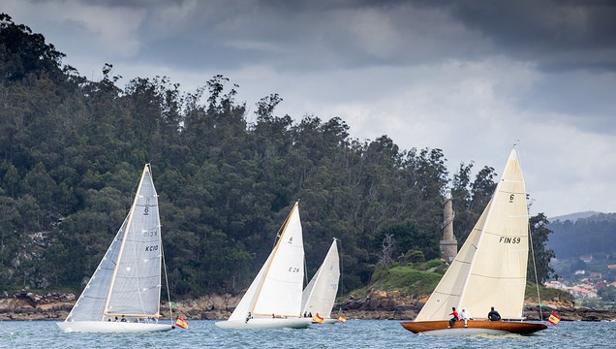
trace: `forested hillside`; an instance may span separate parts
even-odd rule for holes
[[[597,253],[616,254],[616,245],[613,243],[616,238],[616,213],[598,213],[587,217],[578,219],[574,221],[568,220],[561,220],[552,222],[548,227],[555,232],[550,238],[548,245],[557,252],[559,257],[566,258]]]
[[[236,292],[246,287],[270,251],[276,232],[294,201],[300,199],[308,273],[314,273],[334,236],[341,240],[345,290],[365,285],[381,256],[384,236],[392,234],[393,246],[389,252],[395,257],[412,249],[420,251],[427,260],[438,256],[442,201],[448,186],[453,187],[456,235],[463,240],[488,200],[497,178],[493,168],[485,167],[472,177],[472,165],[464,164],[451,176],[447,171],[445,154],[439,149],[400,149],[387,135],[371,141],[354,139],[342,118],[324,120],[312,115],[297,119],[277,114],[275,108],[283,99],[275,93],[257,101],[254,116],[248,115],[246,103],[236,100],[238,87],[223,76],[214,76],[199,90],[186,92],[167,78],[135,78],[121,88],[110,64],[104,66],[102,81],[90,81],[62,62],[63,54],[38,34],[2,15],[0,19],[0,290],[25,288],[79,290],[85,279],[91,275],[127,213],[144,163],[150,162],[159,195],[164,245],[173,293],[186,296],[225,291]]]

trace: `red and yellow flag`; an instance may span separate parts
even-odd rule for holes
[[[555,326],[560,322],[560,318],[558,315],[554,310],[550,315],[547,321],[554,326]]]
[[[186,329],[190,326],[189,325],[184,316],[181,315],[176,318],[175,326],[180,328],[182,329]]]

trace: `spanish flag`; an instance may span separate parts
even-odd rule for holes
[[[324,322],[324,318],[317,313],[314,317],[313,315],[312,321],[313,323],[317,323],[322,324]]]
[[[554,310],[550,315],[547,321],[554,326],[555,326],[560,322],[560,318],[556,312]]]
[[[175,326],[180,328],[183,329],[187,329],[189,326],[184,316],[180,315],[176,318]]]

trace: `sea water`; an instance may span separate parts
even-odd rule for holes
[[[290,329],[251,331],[224,330],[216,327],[213,321],[190,321],[190,328],[186,330],[176,330],[165,332],[138,334],[102,334],[62,333],[52,321],[0,321],[0,348],[40,348],[45,349],[68,348],[166,348],[173,349],[196,348],[379,348],[426,348],[430,349],[445,348],[525,348],[556,348],[560,349],[581,348],[616,348],[616,322],[563,322],[531,336],[508,335],[500,336],[444,337],[422,335],[415,335],[403,329],[397,321],[387,321],[351,320],[343,324],[313,326],[307,329],[296,330]]]

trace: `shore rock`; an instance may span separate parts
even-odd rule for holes
[[[428,300],[428,295],[406,295],[396,291],[372,290],[364,297],[350,296],[335,306],[333,313],[337,314],[339,310],[349,319],[370,319],[411,320],[415,318],[423,305]],[[43,294],[38,294],[30,292],[20,292],[13,294],[3,292],[0,296],[0,320],[50,320],[61,321],[65,319],[76,300],[75,294],[54,292]],[[221,294],[213,294],[200,297],[172,302],[174,315],[183,314],[189,319],[220,320],[228,318],[240,299],[241,295]],[[577,307],[570,301],[552,300],[544,303],[542,310],[543,319],[547,318],[552,310],[556,310],[563,321],[591,321],[616,320],[616,312],[607,310],[601,310]],[[524,314],[529,320],[540,320],[539,309],[536,303],[530,303],[525,306]],[[164,301],[160,310],[164,317],[169,317],[168,306]]]

